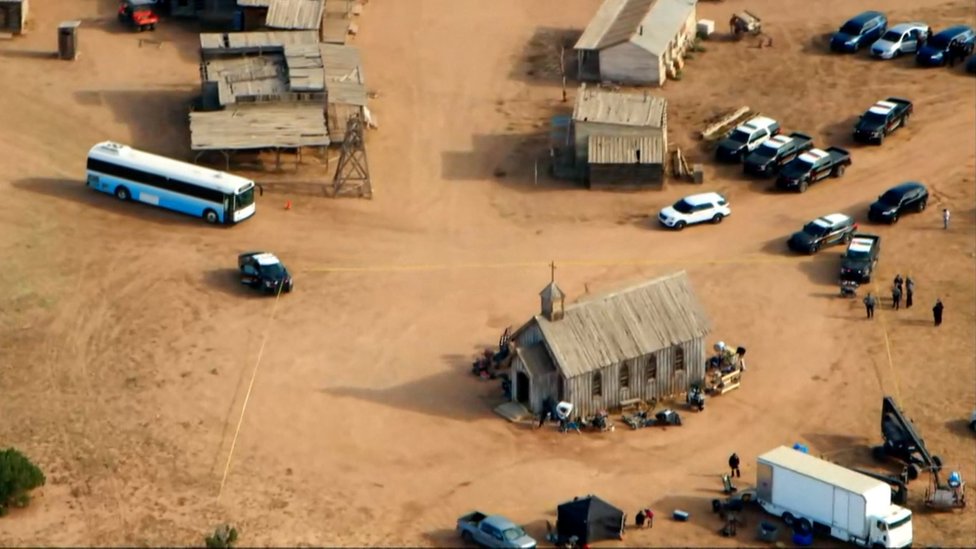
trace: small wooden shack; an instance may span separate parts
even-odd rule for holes
[[[512,364],[512,399],[536,414],[542,411],[546,401],[567,401],[574,405],[573,415],[588,416],[602,409],[611,410],[632,399],[651,400],[680,394],[704,379],[706,363],[704,339],[711,327],[702,307],[694,295],[687,274],[682,271],[565,307],[565,295],[553,281],[541,293],[541,311],[514,333],[515,355]]]
[[[29,9],[29,0],[0,0],[0,33],[6,33],[16,35],[22,34],[26,31],[26,27]]]
[[[579,172],[584,174],[591,187],[623,186],[657,184],[663,180],[665,152],[667,148],[667,102],[664,98],[646,93],[626,93],[582,85],[577,95],[573,115],[573,136],[576,166]]]
[[[644,85],[661,85],[681,67],[684,53],[696,36],[696,0],[605,0],[573,48],[577,51],[579,77],[584,80],[605,81]]]

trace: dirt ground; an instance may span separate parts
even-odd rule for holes
[[[706,189],[727,193],[735,213],[726,223],[669,233],[652,223],[659,208],[699,188],[681,182],[643,193],[595,193],[533,177],[532,160],[552,112],[570,110],[533,42],[586,25],[599,0],[376,0],[365,6],[358,37],[379,129],[368,136],[374,200],[335,200],[288,192],[264,193],[255,218],[230,229],[211,228],[194,219],[116,201],[83,188],[85,152],[105,138],[189,160],[186,108],[199,86],[194,26],[167,20],[148,43],[116,24],[114,0],[32,1],[32,33],[0,44],[0,186],[5,197],[0,219],[0,447],[19,447],[42,465],[49,480],[30,507],[0,520],[0,546],[195,544],[219,522],[235,523],[245,545],[453,545],[455,517],[474,509],[507,514],[540,539],[559,502],[593,492],[629,512],[650,504],[659,518],[652,531],[628,532],[626,545],[730,545],[753,540],[755,521],[736,541],[718,537],[719,521],[708,512],[730,452],[743,456],[743,486],[754,480],[755,456],[781,444],[800,442],[842,464],[874,467],[868,447],[878,442],[881,396],[894,394],[946,465],[976,483],[976,445],[964,422],[976,404],[976,191],[976,83],[960,69],[921,70],[907,58],[888,62],[826,54],[824,35],[849,15],[878,5],[864,0],[823,0],[815,4],[762,0],[701,3],[698,17],[715,19],[720,35],[731,12],[745,7],[763,17],[774,47],[716,39],[686,65],[683,81],[667,83],[671,139],[706,166]],[[749,348],[749,369],[743,388],[716,399],[679,429],[580,435],[522,429],[492,414],[501,390],[469,374],[472,355],[536,311],[551,259],[557,261],[557,280],[571,299],[685,268],[715,324],[713,338]],[[896,312],[883,307],[870,323],[859,304],[835,296],[839,249],[804,259],[784,254],[784,237],[813,217],[839,210],[864,219],[867,204],[895,182],[922,180],[933,194],[927,210],[889,227],[867,227],[884,238],[877,293],[899,272],[917,280],[917,307]],[[818,184],[802,195],[781,195],[714,164],[693,140],[707,118],[745,104],[779,119],[787,131],[810,131],[821,144],[850,146],[855,163],[844,178]],[[297,274],[296,292],[275,302],[246,293],[234,280],[235,253],[261,248],[276,251]],[[853,146],[847,137],[854,117],[876,100],[891,95],[910,97],[917,115],[880,148]],[[932,516],[919,509],[925,481],[911,484],[916,546],[969,544],[976,529],[976,510]],[[934,27],[976,22],[971,1],[889,0],[883,3],[892,21],[924,19]],[[78,61],[55,61],[57,22],[82,19]],[[930,309],[937,297],[946,304],[945,325],[933,328]],[[259,355],[260,361],[236,443],[234,434]],[[689,524],[665,519],[677,507],[693,513]],[[941,230],[941,208],[953,211],[951,230]],[[233,443],[233,456],[222,495],[219,488]],[[321,177],[309,168],[295,178]]]

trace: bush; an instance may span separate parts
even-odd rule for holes
[[[42,471],[20,452],[14,448],[10,448],[0,451],[0,515],[4,515],[10,506],[20,508],[27,506],[30,500],[30,491],[45,484],[46,479]]]
[[[220,525],[215,530],[213,535],[205,537],[205,544],[207,548],[232,548],[238,537],[238,533],[236,529],[228,525]]]

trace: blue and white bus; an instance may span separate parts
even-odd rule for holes
[[[255,183],[249,179],[140,151],[114,142],[106,141],[95,145],[90,149],[87,160],[87,187],[114,195],[121,200],[133,200],[203,218],[209,223],[235,224],[253,215],[255,211]]]

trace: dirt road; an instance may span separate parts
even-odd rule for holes
[[[585,26],[598,1],[380,0],[366,5],[357,37],[380,128],[367,137],[375,197],[372,201],[333,200],[283,193],[265,193],[253,219],[227,230],[99,195],[83,188],[85,151],[107,138],[188,159],[186,109],[198,86],[195,28],[170,21],[156,30],[157,47],[116,26],[113,2],[84,1],[67,9],[52,0],[33,1],[34,31],[0,46],[0,183],[6,203],[0,212],[0,445],[20,447],[41,464],[49,479],[31,507],[0,520],[0,544],[192,544],[220,521],[237,524],[246,544],[455,544],[454,519],[473,508],[505,513],[541,537],[559,502],[595,492],[629,512],[650,504],[661,518],[677,507],[693,512],[691,524],[659,520],[652,531],[628,534],[627,545],[729,545],[708,509],[730,451],[743,457],[743,484],[753,478],[755,456],[779,444],[802,443],[844,464],[873,466],[867,446],[878,442],[881,395],[894,394],[947,465],[976,481],[973,436],[963,426],[976,401],[976,208],[976,85],[960,70],[920,70],[908,58],[886,62],[825,54],[823,36],[848,15],[875,5],[859,0],[825,0],[801,14],[793,3],[758,0],[701,4],[698,15],[721,23],[743,6],[762,15],[774,47],[716,40],[687,64],[682,81],[666,85],[672,140],[707,166],[705,189],[727,193],[735,213],[724,223],[670,234],[651,223],[659,208],[699,188],[679,183],[649,193],[596,193],[532,178],[532,160],[552,111],[564,109],[558,84],[543,81],[532,37]],[[712,338],[748,347],[750,368],[743,388],[715,400],[678,430],[579,436],[516,428],[491,413],[502,392],[468,374],[471,356],[535,312],[553,259],[559,284],[574,299],[662,273],[685,268],[716,327]],[[891,227],[869,227],[885,240],[876,290],[881,294],[897,272],[917,280],[917,307],[865,320],[859,303],[836,298],[837,249],[801,259],[784,254],[783,238],[812,217],[840,210],[864,219],[867,204],[895,182],[923,180],[933,193],[928,209]],[[802,195],[778,195],[711,162],[692,137],[709,116],[744,104],[776,117],[787,129],[811,132],[819,143],[851,147],[855,163],[844,178],[818,184]],[[273,249],[297,274],[296,292],[275,303],[241,290],[234,277],[234,254],[246,249]],[[918,107],[911,124],[876,149],[847,142],[852,118],[889,94],[910,97]],[[884,4],[892,21],[924,19],[934,27],[974,22],[971,2],[889,0]],[[976,527],[976,511],[953,515],[916,515],[916,545],[966,543]],[[82,18],[81,59],[71,63],[50,59],[58,20]],[[221,498],[217,498],[245,396],[257,363],[257,371]],[[946,324],[932,328],[930,308],[937,297],[946,303]],[[953,229],[941,230],[941,208],[953,211]],[[924,483],[912,484],[912,507],[917,509]]]

